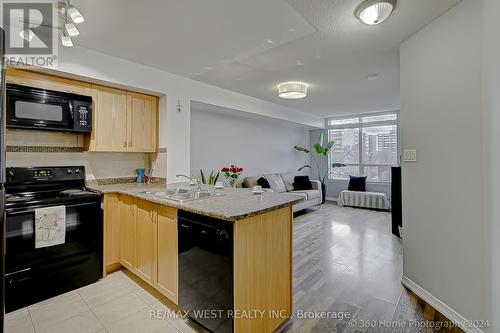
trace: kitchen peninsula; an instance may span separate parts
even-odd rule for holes
[[[292,205],[298,199],[294,196],[276,193],[253,194],[250,190],[227,188],[218,190],[211,186],[203,186],[202,191],[210,197],[196,200],[182,201],[167,199],[169,193],[197,193],[197,188],[186,183],[164,185],[130,184],[96,185],[87,188],[104,193],[104,272],[123,266],[159,291],[182,309],[191,311],[224,309],[223,319],[192,318],[216,332],[272,332],[291,316],[292,306]]]

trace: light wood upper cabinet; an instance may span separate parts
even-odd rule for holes
[[[89,151],[148,152],[155,152],[157,148],[157,97],[129,92],[122,90],[93,85],[93,130],[89,138],[86,139],[86,146]]]
[[[136,237],[137,247],[137,273],[142,279],[151,284],[153,283],[154,279],[156,265],[155,261],[156,257],[156,220],[157,218],[154,204],[146,201],[137,200],[137,233]]]
[[[155,287],[172,301],[176,304],[178,304],[178,242],[177,219],[177,212],[175,208],[163,206],[158,206],[157,225],[157,277]]]
[[[92,91],[90,83],[83,82],[54,76],[30,71],[8,68],[6,71],[6,82],[8,83],[15,84],[60,92],[71,93],[88,96],[92,96]]]
[[[95,151],[103,151],[122,152],[127,151],[127,100],[125,91],[106,87],[93,85],[92,89],[93,105],[92,132],[87,143],[88,150]]]
[[[157,101],[156,97],[129,92],[127,92],[127,136],[128,138],[127,151],[148,152],[152,152],[156,151],[157,145]]]
[[[124,266],[130,269],[137,267],[137,243],[136,239],[137,233],[137,207],[134,198],[126,196],[120,196],[120,218],[119,222],[120,232],[120,263]]]

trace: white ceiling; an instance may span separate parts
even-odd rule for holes
[[[362,0],[151,0],[144,1],[120,0],[73,0],[85,17],[85,23],[79,26],[81,34],[74,42],[82,46],[231,90],[321,116],[398,109],[399,105],[399,43],[462,0],[399,0],[396,12],[380,26],[365,26],[352,15]],[[276,86],[280,81],[300,80],[310,84],[310,95],[304,100],[283,100],[277,97]],[[379,79],[371,82],[365,78],[372,73],[379,73]]]

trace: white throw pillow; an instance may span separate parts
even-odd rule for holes
[[[286,192],[286,187],[280,175],[274,174],[267,174],[269,175],[264,175],[264,177],[269,183],[271,189],[275,192],[282,193]]]
[[[293,186],[294,180],[294,176],[293,174],[285,173],[280,175],[285,185],[287,193],[294,190],[294,184]]]

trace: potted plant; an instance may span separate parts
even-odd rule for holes
[[[235,166],[236,165],[232,165],[229,167],[225,167],[221,170],[224,174],[225,178],[228,179],[229,183],[230,183],[231,187],[235,187],[236,182],[241,174],[243,170],[243,168]]]
[[[217,182],[219,178],[220,172],[216,172],[216,173],[212,170],[209,175],[208,178],[205,175],[202,169],[200,169],[200,177],[202,184],[215,185],[216,185]]]
[[[312,160],[316,169],[318,179],[321,183],[322,193],[322,203],[324,203],[326,199],[326,183],[328,176],[332,173],[332,169],[345,166],[344,164],[336,163],[329,165],[325,163],[328,167],[322,173],[321,166],[325,159],[328,159],[328,155],[335,142],[333,141],[328,142],[326,145],[323,145],[323,133],[321,133],[318,138],[318,142],[313,145],[314,151],[313,153],[308,149],[298,146],[294,146],[294,149],[299,152],[310,154]],[[306,168],[312,169],[311,165],[302,165],[297,171],[301,171]]]

